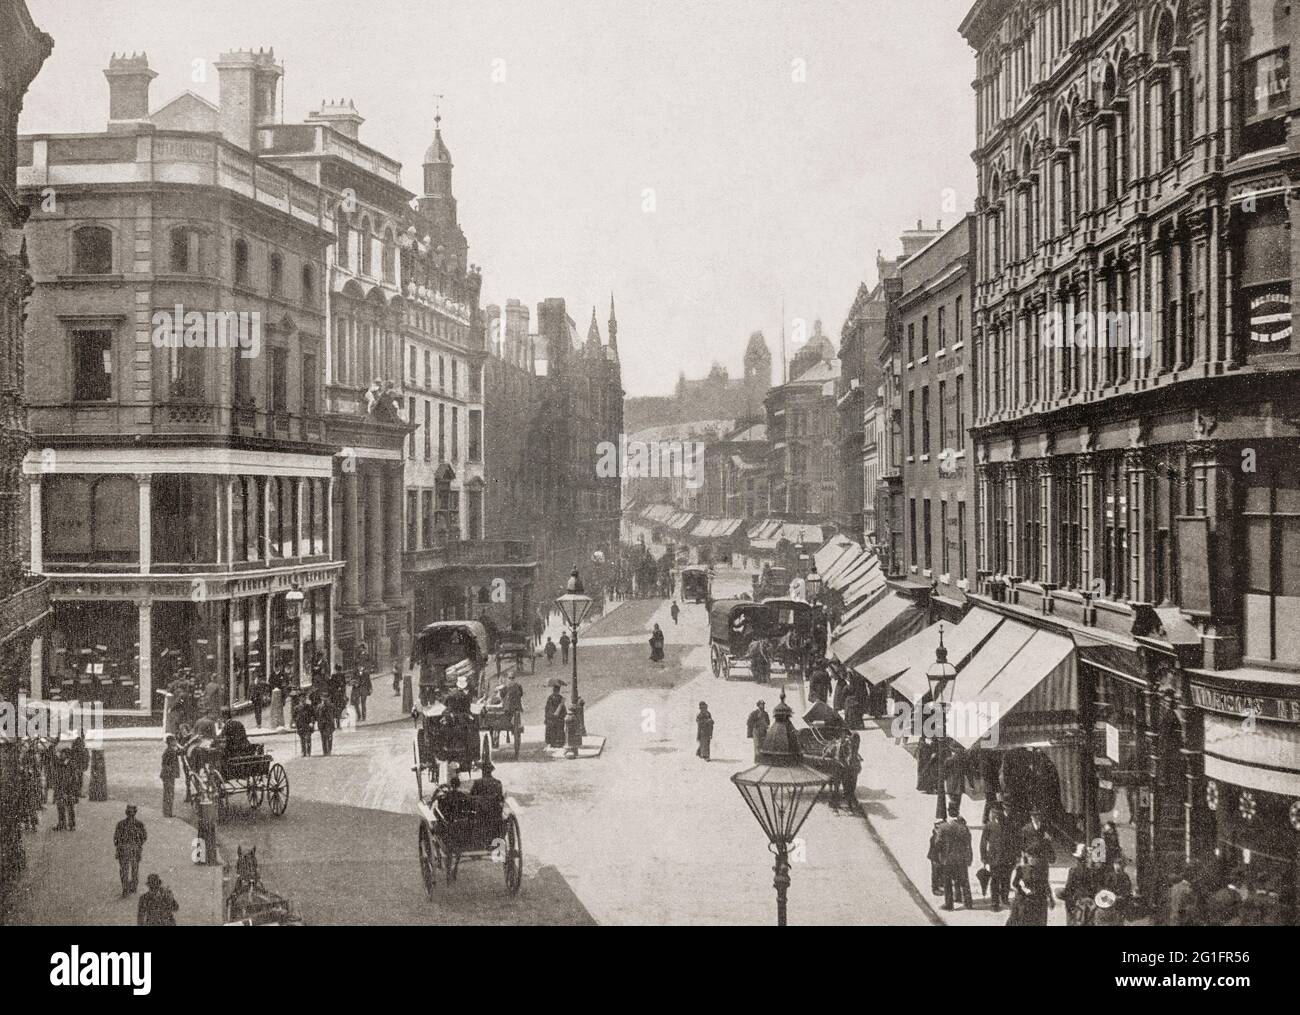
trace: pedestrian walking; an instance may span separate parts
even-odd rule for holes
[[[1012,875],[1011,886],[1013,892],[1011,910],[1006,926],[1046,926],[1048,918],[1048,911],[1056,905],[1050,887],[1047,862],[1041,853],[1025,852]]]
[[[561,635],[559,642],[561,654],[561,659],[562,663],[567,663],[569,659],[569,651],[571,640],[568,632],[564,631]]]
[[[809,681],[809,700],[816,700],[827,703],[831,690],[831,681],[829,673],[824,664],[816,664]]]
[[[77,792],[78,798],[85,793],[84,783],[85,775],[90,765],[90,755],[86,744],[84,727],[78,730],[77,735],[72,744],[71,752],[72,758],[77,770]]]
[[[982,862],[989,873],[988,881],[991,894],[993,911],[999,912],[1002,906],[1009,904],[1010,879],[1017,856],[1010,831],[1000,807],[992,807],[990,811],[981,838],[980,852]]]
[[[677,626],[680,612],[679,604],[674,600],[671,605],[670,612],[673,623]]]
[[[932,895],[941,897],[944,893],[944,871],[941,859],[940,842],[940,833],[947,823],[943,820],[937,820],[933,823],[927,854],[927,858],[930,863]]]
[[[747,718],[746,736],[753,741],[754,760],[758,761],[764,741],[771,724],[771,719],[766,710],[765,701],[759,700]]]
[[[699,705],[699,711],[696,716],[697,730],[697,747],[696,756],[706,761],[710,761],[710,748],[714,725],[714,721],[705,702],[701,701]]]
[[[144,824],[136,818],[137,807],[133,803],[125,808],[125,817],[117,823],[114,833],[113,842],[118,863],[123,897],[136,892],[138,885],[138,871],[147,834]]]
[[[372,680],[369,671],[363,667],[358,672],[352,688],[352,702],[358,721],[364,721],[367,717],[367,701],[373,690]],[[399,669],[395,667],[395,673]]]
[[[315,717],[315,711],[309,699],[300,696],[296,696],[292,714],[294,725],[300,740],[301,756],[306,757],[312,755],[312,736]]]
[[[560,689],[563,682],[553,678],[550,683],[551,693],[546,700],[544,708],[545,738],[548,747],[565,747],[565,736],[564,727],[567,710]]]
[[[147,890],[138,901],[137,926],[176,926],[175,914],[179,907],[170,889],[166,888],[158,874],[152,873],[146,878]]]
[[[262,724],[263,711],[270,699],[270,690],[269,686],[259,673],[250,688],[250,698],[256,726],[260,728]]]
[[[1036,854],[1043,858],[1045,866],[1049,866],[1055,860],[1055,853],[1052,847],[1044,824],[1042,810],[1035,808],[1030,811],[1030,821],[1021,827],[1020,838],[1020,848],[1023,852]]]
[[[53,769],[54,775],[54,787],[53,792],[58,814],[57,830],[68,830],[75,831],[76,825],[75,805],[80,795],[80,773],[69,749],[54,751]]]
[[[660,662],[664,660],[664,636],[660,626],[656,623],[653,628],[649,641],[651,653],[650,656],[650,661],[655,662]]]
[[[556,654],[557,650],[556,644],[552,638],[548,636],[544,648],[544,652],[548,666],[553,665],[554,658]]]
[[[162,754],[160,776],[163,788],[162,801],[162,810],[163,816],[169,818],[173,816],[174,798],[174,784],[180,774],[179,759],[180,752],[174,735],[168,734],[165,738],[165,746]]]
[[[337,724],[335,711],[331,702],[322,702],[316,711],[316,723],[320,736],[323,756],[329,756],[332,751],[333,734]]]

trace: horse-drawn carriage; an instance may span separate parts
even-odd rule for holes
[[[507,892],[517,894],[522,881],[523,856],[519,824],[500,784],[491,774],[490,750],[485,740],[481,742],[478,725],[472,713],[436,707],[417,711],[413,770],[417,782],[419,822],[417,836],[418,857],[427,894],[432,899],[440,879],[447,885],[456,879],[461,860],[493,860],[502,864]]]
[[[496,672],[500,674],[503,661],[509,661],[522,671],[524,662],[527,661],[530,673],[535,673],[536,657],[532,635],[528,632],[513,629],[498,632],[495,639]]]
[[[238,851],[235,883],[230,895],[226,897],[224,917],[226,925],[245,926],[300,926],[304,922],[290,901],[266,888],[261,881],[255,847],[245,854],[241,846]]]
[[[797,734],[804,763],[811,767],[828,775],[830,779],[828,790],[832,807],[843,805],[852,810],[859,807],[855,791],[863,762],[859,753],[860,738],[834,710],[824,702],[814,701],[804,716],[805,726],[798,729]]]
[[[747,672],[751,679],[766,682],[770,669],[769,642],[771,635],[771,612],[766,605],[748,600],[729,599],[714,602],[710,608],[710,657],[714,676],[730,680],[733,671]]]
[[[218,816],[224,816],[230,799],[241,793],[252,808],[258,809],[265,800],[272,815],[279,816],[286,810],[289,797],[289,780],[284,768],[260,745],[248,741],[241,724],[235,724],[230,735],[207,736],[203,731],[188,737],[180,745],[179,760],[189,799],[194,806],[207,802],[218,803]]]
[[[702,565],[689,565],[681,568],[681,597],[683,602],[704,603],[708,601],[710,590],[710,576],[709,569]]]
[[[771,642],[769,655],[786,673],[803,675],[808,672],[816,644],[816,611],[813,605],[801,600],[774,597],[763,600],[763,605],[768,609]]]
[[[411,664],[420,668],[420,703],[425,706],[432,705],[450,685],[455,686],[459,675],[466,675],[466,690],[472,697],[478,694],[480,681],[489,653],[490,646],[486,626],[478,621],[439,621],[427,625],[416,637],[412,649]],[[454,670],[449,679],[448,670]]]

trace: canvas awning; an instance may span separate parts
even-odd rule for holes
[[[845,604],[846,612],[855,609],[866,600],[874,600],[879,592],[886,584],[883,575],[878,567],[871,567],[865,572],[853,583],[842,591],[842,596]]]
[[[992,746],[1010,746],[1016,742],[1014,721],[1008,722],[1013,710],[1027,721],[1025,732],[1031,742],[1050,734],[1051,717],[1077,713],[1077,686],[1073,640],[1066,637],[1007,620],[959,675],[950,718],[954,721],[951,736],[966,748],[981,740]],[[1008,654],[1003,650],[1023,638],[1019,648]],[[1048,722],[1034,722],[1041,717]]]
[[[831,587],[839,587],[836,583],[839,577],[849,569],[858,565],[862,560],[870,555],[860,550],[851,550],[839,558],[828,568],[824,570],[819,569],[825,583]]]
[[[835,562],[853,550],[862,553],[861,549],[848,537],[841,535],[837,535],[830,540],[813,555],[813,559],[816,570],[824,576]]]
[[[869,571],[877,559],[874,555],[864,553],[859,560],[853,562],[850,566],[839,572],[833,577],[827,580],[830,587],[841,590],[846,589]]]
[[[875,657],[852,667],[872,684],[887,683],[895,680],[919,663],[922,670],[934,660],[934,650],[938,643],[938,632],[940,625],[936,622],[905,641]]]
[[[948,654],[948,661],[961,672],[978,650],[988,642],[1004,621],[1001,615],[977,607],[970,610],[958,625],[944,625],[944,644]],[[918,698],[928,693],[929,687],[925,673],[935,661],[935,651],[939,641],[937,623],[917,637],[925,639],[917,643],[915,665],[894,676],[893,690],[909,699]],[[962,686],[959,682],[958,694]]]
[[[830,655],[849,667],[862,658],[876,656],[906,640],[924,627],[925,611],[908,598],[896,594],[885,596],[870,607],[858,622],[846,628],[842,627],[830,646]]]

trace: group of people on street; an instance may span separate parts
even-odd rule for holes
[[[125,809],[125,817],[115,825],[113,837],[114,854],[118,862],[122,899],[138,892],[139,871],[148,834],[144,823],[137,817],[138,807],[130,803]],[[159,874],[151,873],[146,878],[147,891],[140,897],[137,910],[137,926],[176,926],[175,916],[179,906],[172,892],[166,888]]]
[[[76,830],[75,806],[83,794],[85,775],[90,766],[90,754],[83,730],[79,730],[75,737],[63,737],[57,740],[46,737],[38,737],[22,741],[19,749],[18,766],[20,811],[19,826],[33,831],[37,828],[45,803],[52,797],[57,809],[58,821],[55,830]]]
[[[570,648],[572,643],[568,630],[562,632],[558,644],[558,649],[561,656],[561,663],[568,664]],[[557,644],[554,639],[548,636],[543,649],[548,665],[552,665],[557,651]]]

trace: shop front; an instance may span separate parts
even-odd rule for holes
[[[1192,674],[1192,695],[1202,717],[1204,736],[1204,798],[1213,823],[1213,862],[1221,879],[1232,879],[1250,902],[1250,923],[1300,925],[1300,734],[1300,696],[1294,683],[1280,681],[1284,674],[1257,670],[1197,671]]]

